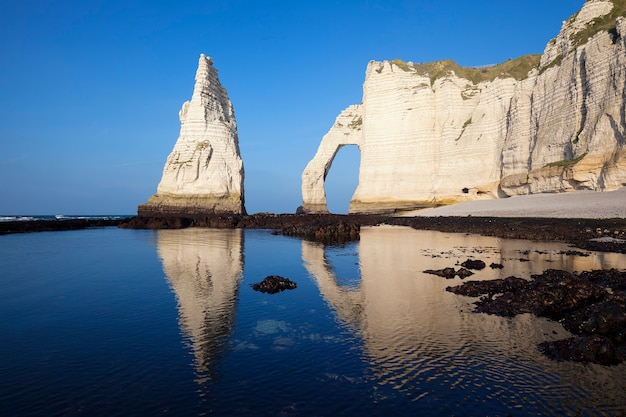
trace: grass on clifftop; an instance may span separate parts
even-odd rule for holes
[[[452,71],[459,77],[464,78],[476,84],[485,81],[492,81],[497,78],[513,78],[519,81],[527,78],[528,72],[539,65],[541,55],[537,54],[529,54],[518,58],[509,60],[497,65],[482,67],[463,67],[451,60],[446,60],[421,64],[410,64],[396,58],[390,62],[403,70],[408,72],[414,69],[419,75],[430,75],[431,83],[438,79],[446,76]]]
[[[485,81],[492,81],[497,78],[513,78],[519,81],[525,79],[531,70],[538,67],[541,58],[541,54],[529,54],[497,65],[484,67],[462,67],[452,60],[448,60],[419,64],[412,64],[396,58],[390,62],[406,72],[414,70],[421,75],[429,75],[432,84],[435,80],[445,77],[452,71],[459,77],[469,80],[475,84]],[[572,43],[576,46],[586,43],[589,38],[601,31],[606,31],[615,35],[616,29],[615,20],[620,16],[626,17],[626,0],[612,0],[613,8],[607,15],[597,18],[590,22],[586,28],[572,36]],[[558,57],[554,61],[540,71],[543,71],[553,66],[560,65],[562,57]],[[568,21],[573,21],[578,14],[574,14]]]
[[[604,16],[597,18],[590,22],[586,28],[573,35],[571,39],[575,46],[585,44],[590,37],[601,31],[607,31],[610,33],[615,32],[616,28],[615,20],[620,16],[626,16],[626,0],[612,0],[614,6],[610,13]],[[575,18],[575,14],[570,20]]]

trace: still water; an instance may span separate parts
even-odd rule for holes
[[[488,279],[510,276],[528,277],[549,268],[579,271],[600,268],[625,268],[626,255],[586,252],[587,256],[566,255],[567,246],[557,243],[541,243],[382,226],[362,229],[361,240],[344,246],[326,246],[272,234],[266,230],[223,230],[199,229],[144,231],[111,228],[0,236],[0,416],[203,416],[322,416],[353,415],[374,416],[618,415],[626,409],[626,365],[605,366],[554,362],[540,355],[535,344],[568,336],[559,324],[525,314],[512,319],[471,313],[473,299],[445,292],[446,286],[462,283],[425,274],[421,271],[453,266],[469,258],[504,264],[504,270],[484,269],[469,279]],[[249,286],[269,275],[281,275],[298,283],[298,289],[273,295],[257,293]]]

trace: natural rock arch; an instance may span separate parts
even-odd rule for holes
[[[354,105],[349,107],[339,115],[330,131],[324,136],[314,157],[307,165],[302,175],[302,188],[303,204],[302,208],[305,213],[328,213],[324,183],[333,161],[337,153],[344,145],[357,145],[361,150],[362,140],[362,115],[360,105]]]
[[[343,112],[323,139],[317,154],[303,173],[303,212],[327,213],[324,180],[337,149],[343,144],[360,143],[359,183],[350,201],[349,213],[392,213],[468,201],[500,198],[528,194],[566,192],[578,190],[611,191],[626,186],[626,126],[624,112],[626,105],[626,3],[606,0],[588,0],[580,11],[564,22],[558,35],[548,43],[542,55],[528,55],[484,68],[464,68],[449,60],[424,64],[400,61],[369,61],[366,71],[361,104]]]
[[[347,214],[352,206],[359,179],[359,171],[361,156],[361,149],[356,145],[341,145],[338,149],[333,160],[324,182],[327,208],[330,213],[339,214]]]

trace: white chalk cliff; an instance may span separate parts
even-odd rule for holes
[[[450,61],[421,64],[399,61],[370,62],[366,71],[362,103],[344,110],[324,137],[314,158],[309,162],[302,175],[303,211],[311,213],[327,212],[324,181],[337,151],[344,145],[357,145],[361,153],[359,183],[350,203],[350,212],[386,212],[479,199],[500,198],[523,194],[572,191],[581,189],[611,191],[626,185],[626,17],[624,1],[588,0],[579,12],[564,22],[559,35],[548,43],[542,55],[529,55],[494,66],[479,68],[463,68]]]
[[[200,57],[191,101],[185,102],[179,114],[181,124],[180,135],[167,159],[157,191],[146,203],[139,206],[138,211],[139,216],[172,215],[192,215],[214,213],[245,213],[243,184],[244,178],[243,162],[240,155],[236,122],[232,105],[225,89],[221,84],[211,58],[202,54]]]

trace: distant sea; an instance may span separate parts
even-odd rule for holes
[[[0,215],[0,222],[19,221],[53,220],[72,220],[76,219],[97,220],[114,220],[132,217],[132,215],[67,215],[58,214],[54,215]]]

